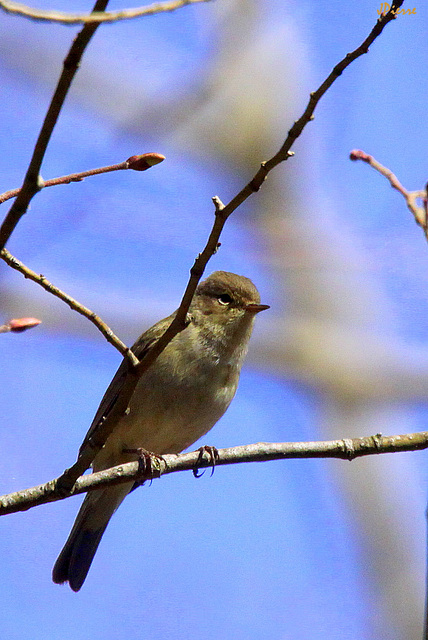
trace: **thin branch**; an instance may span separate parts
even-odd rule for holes
[[[395,19],[395,11],[403,4],[404,0],[395,0],[386,14],[382,14],[374,27],[363,43],[352,52],[347,54],[334,68],[317,90],[311,93],[307,106],[301,117],[297,120],[289,131],[286,139],[277,153],[269,160],[262,163],[260,169],[249,183],[224,207],[223,214],[227,217],[254,192],[258,191],[269,173],[273,168],[293,155],[290,151],[292,146],[307,124],[314,119],[314,111],[319,101],[331,86],[343,72],[355,59],[368,52],[369,47],[380,34],[388,23]]]
[[[352,460],[359,457],[377,454],[428,449],[428,431],[410,434],[389,436],[384,437],[380,434],[352,439],[312,442],[278,443],[259,443],[218,450],[215,466],[296,458],[336,458],[346,460]],[[145,480],[176,472],[211,467],[213,462],[210,457],[200,459],[200,450],[177,455],[170,454],[160,457],[152,456],[152,474],[142,475],[138,462],[132,462],[80,477],[69,495],[74,495],[126,482],[136,481],[141,483]],[[27,510],[33,507],[50,502],[65,499],[65,495],[61,494],[58,480],[52,480],[42,485],[5,495],[0,497],[0,515]]]
[[[139,375],[147,369],[146,360],[152,362],[152,353],[157,353],[153,357],[153,361],[174,336],[186,326],[186,316],[197,285],[209,260],[218,249],[220,236],[226,221],[233,211],[251,195],[259,190],[269,172],[280,163],[287,160],[293,154],[290,149],[305,127],[313,118],[313,113],[319,101],[336,79],[351,62],[368,51],[368,47],[381,33],[388,22],[395,19],[394,11],[403,4],[403,0],[395,0],[387,14],[380,17],[369,35],[364,41],[354,52],[347,54],[341,62],[337,64],[327,78],[316,91],[311,94],[308,104],[301,118],[295,122],[282,146],[276,155],[266,162],[263,162],[259,170],[253,178],[227,205],[223,204],[218,196],[214,196],[213,200],[215,207],[215,220],[209,237],[205,247],[196,259],[190,273],[190,278],[175,318],[170,326],[152,349],[138,366]]]
[[[104,322],[92,311],[81,304],[70,296],[59,289],[47,280],[42,274],[38,274],[26,266],[11,254],[7,249],[3,249],[0,253],[0,257],[12,268],[20,272],[27,278],[37,283],[50,293],[63,301],[73,309],[90,320],[101,332],[105,337],[109,343],[113,345],[122,355],[128,357],[133,365],[138,364],[138,360],[132,352],[113,332],[108,325]]]
[[[90,440],[85,442],[81,448],[77,460],[59,479],[62,491],[69,491],[79,476],[84,473],[106,441],[118,422],[125,413],[132,395],[141,376],[151,365],[174,337],[187,326],[187,313],[197,286],[211,257],[215,254],[219,246],[219,239],[225,223],[234,210],[250,196],[259,190],[270,171],[280,163],[287,160],[293,154],[290,149],[305,127],[313,118],[314,111],[320,99],[351,62],[368,51],[368,47],[382,32],[384,28],[390,21],[395,19],[394,11],[401,6],[404,0],[395,0],[386,14],[381,15],[372,31],[359,47],[344,57],[333,69],[327,78],[315,92],[311,93],[308,104],[301,118],[295,122],[281,148],[270,160],[262,163],[260,168],[253,178],[226,206],[216,195],[213,199],[215,207],[215,219],[207,242],[203,250],[196,259],[190,271],[190,277],[179,307],[171,324],[163,334],[148,351],[136,367],[130,367],[118,398],[109,412],[94,431]]]
[[[86,48],[99,25],[98,23],[93,22],[85,25],[75,39],[63,63],[63,69],[39,134],[25,178],[19,194],[13,204],[0,228],[0,251],[5,245],[20,219],[27,211],[30,201],[43,186],[43,180],[39,174],[46,150],[70,86],[79,67],[81,59]],[[93,11],[103,11],[108,4],[108,0],[96,0]]]
[[[166,157],[161,154],[153,153],[144,154],[132,156],[125,161],[120,163],[103,167],[67,175],[44,181],[43,188],[82,181],[87,177],[98,175],[114,171],[131,169],[139,171],[144,171],[157,164],[163,161]],[[21,188],[16,188],[0,194],[0,204],[20,194]]]
[[[13,14],[17,14],[30,19],[38,21],[45,21],[59,23],[67,25],[95,23],[109,23],[151,15],[166,12],[171,12],[185,6],[203,2],[207,2],[210,0],[171,0],[163,2],[158,2],[147,6],[108,12],[94,12],[91,14],[75,14],[67,13],[51,10],[45,10],[33,8],[20,3],[9,0],[0,0],[0,8],[9,13]]]
[[[428,218],[427,195],[427,190],[422,190],[409,192],[400,182],[394,173],[389,169],[381,164],[372,156],[361,150],[355,149],[350,152],[350,159],[354,161],[360,160],[368,164],[386,178],[390,183],[391,187],[395,189],[403,196],[406,201],[407,206],[413,215],[416,222],[424,231],[426,239],[428,240]],[[417,199],[422,199],[423,206],[417,206]]]

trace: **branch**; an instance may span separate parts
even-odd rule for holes
[[[49,142],[70,86],[79,67],[81,59],[86,48],[99,25],[98,23],[93,22],[85,25],[75,39],[63,63],[63,69],[39,134],[23,184],[19,193],[0,228],[0,250],[3,249],[10,236],[21,218],[26,212],[32,198],[43,186],[43,180],[40,175],[41,165]],[[93,11],[103,11],[108,4],[108,0],[96,0]]]
[[[0,0],[0,8],[8,13],[17,14],[30,19],[38,21],[48,21],[67,25],[97,23],[110,23],[122,20],[131,19],[164,12],[171,12],[187,5],[210,1],[208,0],[171,0],[163,2],[158,2],[148,6],[121,10],[109,12],[96,11],[90,14],[70,14],[57,11],[42,10],[30,7],[20,3],[9,0]]]
[[[259,443],[218,450],[215,466],[229,465],[247,462],[259,462],[295,458],[334,458],[349,460],[364,456],[393,452],[422,450],[428,448],[428,431],[409,434],[384,437],[380,434],[358,438],[327,441],[286,443]],[[155,472],[142,474],[138,462],[131,462],[102,471],[80,477],[75,484],[69,495],[74,495],[126,482],[135,481],[141,483],[145,480],[176,472],[211,467],[212,463],[211,457],[201,459],[200,450],[177,455],[170,454],[160,457],[152,456],[152,466]],[[60,492],[61,487],[58,479],[29,489],[0,496],[0,515],[26,510],[39,505],[63,499],[67,496]]]
[[[131,169],[139,171],[144,171],[157,164],[163,161],[166,157],[161,154],[155,153],[147,153],[145,154],[132,156],[124,162],[95,169],[67,175],[44,181],[43,188],[65,184],[69,184],[72,182],[79,182],[84,180],[84,178],[114,171]],[[21,188],[17,188],[0,194],[0,204],[20,194]]]
[[[190,277],[179,307],[171,324],[164,333],[147,352],[138,365],[129,369],[128,374],[114,405],[109,412],[94,431],[89,441],[85,441],[79,452],[78,459],[59,479],[63,491],[69,491],[78,478],[91,464],[97,453],[102,447],[120,419],[125,414],[131,397],[141,376],[151,365],[174,337],[187,326],[187,313],[197,286],[211,257],[218,249],[220,235],[227,220],[234,210],[253,194],[258,191],[269,173],[273,168],[293,155],[290,149],[305,127],[313,118],[314,111],[320,99],[351,62],[368,51],[368,47],[382,32],[384,28],[390,21],[395,19],[395,11],[405,0],[394,0],[389,11],[379,17],[375,26],[360,46],[351,53],[347,54],[334,68],[326,79],[315,92],[311,93],[308,104],[302,116],[294,124],[280,150],[270,160],[262,163],[260,168],[251,181],[225,206],[216,195],[213,199],[215,207],[215,219],[205,247],[196,259],[190,271]]]
[[[227,216],[233,211],[254,192],[258,191],[270,171],[279,164],[293,155],[290,151],[292,146],[307,124],[314,119],[314,111],[319,101],[335,81],[352,62],[363,54],[368,53],[369,47],[380,34],[388,23],[396,18],[395,11],[403,4],[404,0],[394,0],[387,14],[382,14],[374,27],[363,43],[352,52],[347,54],[334,68],[317,90],[311,93],[307,106],[301,117],[297,120],[289,131],[285,141],[276,155],[266,162],[262,163],[260,169],[249,183],[229,203],[225,208]]]
[[[382,175],[388,179],[392,188],[396,189],[405,199],[408,208],[414,216],[415,221],[424,231],[426,239],[428,240],[428,209],[427,200],[428,186],[426,190],[422,190],[410,192],[406,190],[392,171],[382,165],[372,156],[361,150],[353,149],[350,154],[350,160],[355,161],[360,160],[367,163]],[[418,198],[423,200],[423,206],[418,206],[416,202]]]
[[[130,358],[131,363],[138,364],[138,360],[131,351],[113,332],[108,325],[104,322],[92,311],[84,306],[67,294],[56,287],[45,278],[42,274],[38,274],[27,267],[5,249],[0,251],[0,257],[12,268],[20,272],[27,278],[35,282],[41,286],[47,291],[60,299],[70,306],[70,308],[89,319],[101,332],[110,344],[112,344],[122,355]]]
[[[282,146],[275,156],[263,163],[258,171],[249,183],[225,206],[217,196],[212,197],[215,207],[215,220],[209,237],[205,247],[196,259],[191,270],[191,275],[179,308],[171,325],[138,366],[139,375],[150,365],[145,366],[147,360],[153,361],[175,335],[186,326],[186,315],[198,283],[203,274],[209,260],[218,249],[220,236],[226,221],[233,211],[251,195],[259,190],[269,172],[280,163],[286,160],[294,154],[289,150],[305,127],[313,118],[314,111],[319,101],[336,79],[351,62],[368,51],[368,47],[381,33],[388,22],[395,19],[395,12],[402,4],[404,0],[395,0],[388,12],[380,17],[369,35],[360,46],[351,53],[347,54],[343,60],[337,64],[327,78],[315,92],[311,93],[309,102],[301,118],[295,122]],[[152,353],[156,353],[152,360]]]

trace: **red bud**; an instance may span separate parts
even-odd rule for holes
[[[363,151],[358,149],[353,149],[350,153],[350,159],[354,161],[359,160],[365,161],[366,162],[370,162],[372,158],[373,157]]]
[[[145,153],[147,154],[137,155],[131,156],[127,161],[129,169],[140,171],[144,171],[157,164],[163,161],[166,157],[161,154],[155,153]]]
[[[10,327],[10,331],[15,332],[22,332],[38,325],[41,323],[41,320],[35,318],[29,317],[23,317],[25,318],[12,319],[6,324]]]

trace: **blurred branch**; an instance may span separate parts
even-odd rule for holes
[[[20,3],[9,0],[0,0],[0,8],[9,13],[13,14],[17,14],[33,20],[60,23],[67,25],[95,23],[110,23],[122,20],[131,19],[164,12],[171,12],[187,5],[205,2],[210,0],[171,0],[163,2],[157,2],[148,6],[121,10],[109,12],[95,11],[90,14],[72,14],[51,10],[43,10],[30,7]]]
[[[428,239],[428,202],[427,195],[428,189],[410,192],[406,190],[392,171],[382,165],[372,156],[361,150],[353,149],[350,154],[350,159],[354,161],[361,160],[369,165],[389,180],[391,186],[395,189],[405,198],[408,208],[414,216],[416,222],[424,231],[427,241]],[[417,199],[422,199],[424,206],[417,206]]]
[[[384,28],[390,21],[395,19],[395,11],[405,0],[395,0],[387,13],[380,16],[370,34],[357,49],[347,55],[335,66],[330,74],[315,92],[311,93],[308,104],[303,114],[294,124],[281,148],[270,160],[262,163],[260,168],[252,180],[225,206],[217,195],[213,197],[215,208],[215,219],[207,242],[203,250],[197,257],[190,271],[190,277],[179,307],[171,324],[160,338],[148,350],[137,366],[129,368],[127,376],[116,401],[91,434],[91,439],[82,445],[77,460],[70,468],[65,470],[59,481],[62,491],[70,491],[77,478],[85,472],[114,429],[118,421],[125,413],[132,395],[141,376],[151,365],[174,337],[187,326],[187,313],[197,286],[209,260],[218,249],[220,235],[229,216],[250,196],[259,190],[270,171],[280,163],[287,160],[293,154],[290,149],[305,127],[313,118],[313,114],[320,99],[339,76],[355,59],[368,51],[368,47],[382,32]]]
[[[428,448],[428,431],[408,434],[383,437],[379,434],[360,438],[313,442],[277,443],[259,443],[218,450],[218,455],[215,459],[215,466],[229,465],[247,462],[258,462],[294,458],[336,458],[346,460],[352,460],[358,457],[384,453],[421,450]],[[69,495],[74,495],[126,482],[134,481],[141,483],[148,479],[176,472],[212,467],[212,457],[203,458],[198,450],[193,452],[152,457],[151,471],[142,473],[138,462],[131,462],[92,474],[83,476],[78,479]],[[0,515],[26,510],[39,505],[65,498],[58,479],[29,489],[0,496]]]
[[[82,182],[84,178],[114,171],[131,169],[139,171],[144,171],[157,164],[163,161],[165,158],[162,154],[154,153],[147,153],[140,155],[136,155],[129,158],[124,162],[95,169],[67,175],[44,181],[43,188],[64,184],[69,184],[72,182]],[[21,188],[17,188],[0,194],[0,204],[20,194]]]
[[[20,333],[27,330],[39,325],[41,322],[41,320],[35,318],[29,317],[23,317],[21,318],[16,318],[9,320],[6,324],[0,325],[0,333],[12,332],[16,333]]]
[[[30,279],[40,285],[47,291],[60,299],[70,306],[70,308],[76,311],[90,320],[101,332],[105,337],[123,356],[127,356],[133,364],[137,364],[138,360],[131,351],[113,332],[108,325],[104,322],[92,311],[84,306],[49,282],[42,274],[38,274],[27,267],[4,248],[0,253],[0,257],[12,268],[23,274],[25,278]]]
[[[21,218],[26,212],[32,198],[43,186],[43,180],[40,175],[41,165],[49,142],[70,86],[79,67],[81,59],[86,48],[100,23],[91,22],[85,25],[76,37],[63,63],[63,69],[39,134],[26,175],[18,196],[14,202],[0,228],[0,250],[3,249],[10,236]],[[96,0],[93,11],[103,11],[108,4],[108,0]]]

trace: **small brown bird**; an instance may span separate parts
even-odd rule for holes
[[[100,452],[96,455],[92,467],[95,472],[138,459],[138,454],[124,452],[141,448],[160,455],[181,452],[209,431],[224,413],[234,397],[256,314],[270,307],[260,304],[259,292],[249,279],[232,273],[217,271],[198,286],[188,313],[189,325],[174,337],[150,368],[143,373],[131,398],[127,413],[120,419]],[[101,539],[111,517],[135,484],[131,482],[87,493],[73,527],[53,569],[53,581],[57,583],[69,582],[71,589],[77,591],[81,588]],[[93,433],[120,393],[127,371],[127,362],[123,361],[102,399],[87,436]],[[174,313],[154,325],[139,337],[131,349],[140,358],[149,345],[162,335],[173,319]]]

